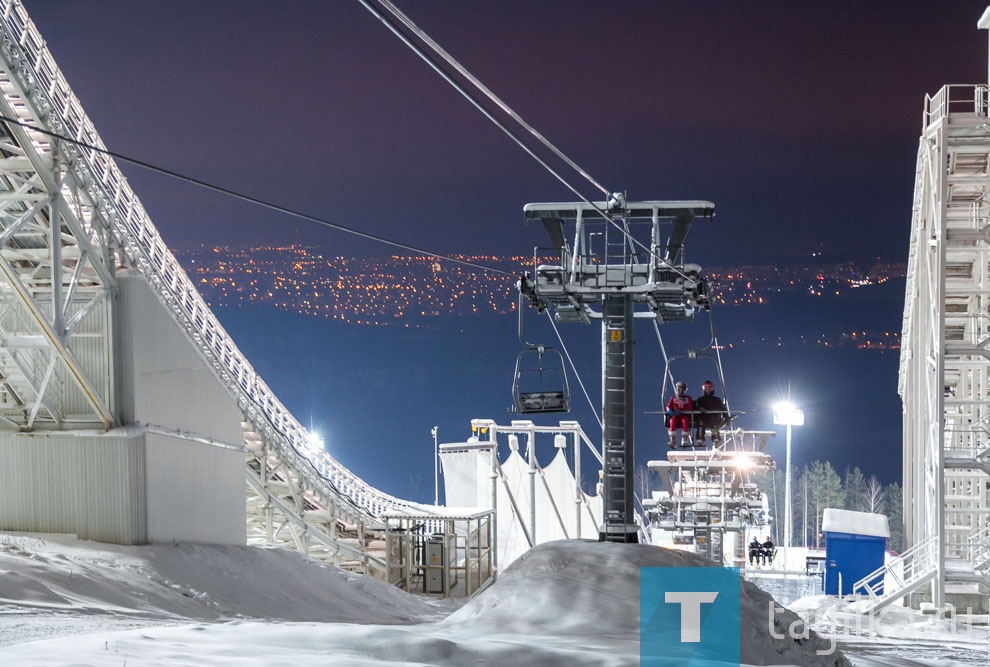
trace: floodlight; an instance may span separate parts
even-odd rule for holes
[[[792,426],[800,426],[804,425],[804,412],[791,404],[782,402],[778,403],[773,406],[773,424]]]

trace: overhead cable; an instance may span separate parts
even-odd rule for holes
[[[94,151],[104,154],[126,163],[236,199],[339,231],[408,251],[416,254],[511,277],[518,277],[514,273],[434,252],[353,228],[220,186],[113,151],[77,140],[69,136],[53,132],[17,119],[0,115],[0,120]]]
[[[377,18],[406,45],[486,117],[569,190],[586,202],[594,206],[586,197],[544,160],[540,157],[504,124],[499,120],[467,90],[427,54],[420,46],[416,44],[406,35],[386,16],[376,8],[371,6],[367,0],[357,0]]]
[[[578,383],[585,397],[600,428],[604,430],[603,422],[596,410],[596,406],[592,401],[583,383],[575,365],[562,339],[553,317],[547,309],[546,313],[553,329],[555,333]]]
[[[496,117],[474,96],[458,82],[427,53],[379,10],[371,5],[368,0],[357,0],[408,47],[497,127],[568,189],[597,212],[604,220],[627,238],[631,246],[637,246],[660,262],[667,262],[645,244],[635,238],[609,214],[581,192],[539,156],[518,136]],[[388,0],[376,0],[399,20],[423,42],[455,69],[515,121],[536,137],[556,155],[609,197],[611,193],[554,146],[476,78]],[[668,265],[671,270],[684,278],[688,277],[672,265]]]
[[[426,33],[421,29],[389,0],[378,0],[384,7],[398,19],[421,40],[429,46],[458,72],[493,102],[507,115],[528,131],[542,144],[604,194],[606,198],[612,194],[609,190],[597,182],[592,176],[573,161],[527,122],[464,67]]]

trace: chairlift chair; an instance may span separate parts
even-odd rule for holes
[[[514,403],[513,409],[518,414],[569,412],[571,403],[569,384],[564,364],[564,358],[560,351],[550,347],[527,342],[523,335],[522,304],[522,293],[520,291],[518,313],[518,338],[524,348],[517,357],[515,368],[512,391]],[[546,356],[554,358],[551,364],[546,363]]]
[[[564,367],[563,355],[556,349],[540,346],[530,346],[517,356],[513,386],[513,396],[516,413],[520,414],[570,412],[570,395],[569,384]],[[547,365],[545,357],[554,357],[554,364]],[[535,355],[536,367],[527,366],[527,362],[531,362]]]
[[[720,359],[716,356],[707,353],[702,350],[691,349],[685,354],[672,356],[668,358],[666,362],[663,376],[664,384],[669,380],[673,386],[675,379],[671,371],[672,362],[679,359],[684,359],[695,360],[706,359],[712,362],[715,366],[716,376],[721,387],[721,395],[724,401],[727,401],[725,383]],[[696,429],[696,412],[690,413],[690,424],[691,432],[694,433]],[[665,405],[668,398],[666,395],[662,396],[663,405]],[[727,422],[730,417],[726,415]],[[665,429],[667,424],[665,419]]]

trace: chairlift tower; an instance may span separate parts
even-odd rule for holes
[[[707,201],[661,201],[627,202],[623,194],[613,194],[607,202],[551,203],[531,203],[523,207],[526,221],[541,220],[550,237],[557,263],[543,265],[537,251],[533,273],[520,278],[518,288],[540,312],[552,308],[557,322],[601,322],[602,336],[603,498],[604,522],[599,531],[600,541],[636,542],[639,531],[635,519],[633,474],[635,465],[633,379],[633,320],[646,317],[664,322],[693,320],[698,309],[709,307],[707,284],[698,265],[684,263],[684,240],[695,218],[712,218],[715,204]]]

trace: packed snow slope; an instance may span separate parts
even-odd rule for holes
[[[21,665],[229,665],[298,664],[302,659],[324,665],[424,664],[447,665],[636,665],[639,661],[639,567],[709,566],[695,555],[645,546],[576,541],[551,542],[531,550],[506,570],[497,583],[459,608],[450,603],[409,595],[380,581],[347,573],[295,553],[271,548],[188,545],[117,546],[83,542],[64,536],[0,534],[0,664]],[[767,622],[770,596],[744,581],[742,593],[742,662],[751,665],[849,665],[838,653],[820,657],[814,652],[830,645],[812,634],[808,640],[774,639]],[[797,618],[786,611],[776,617],[779,635]]]

